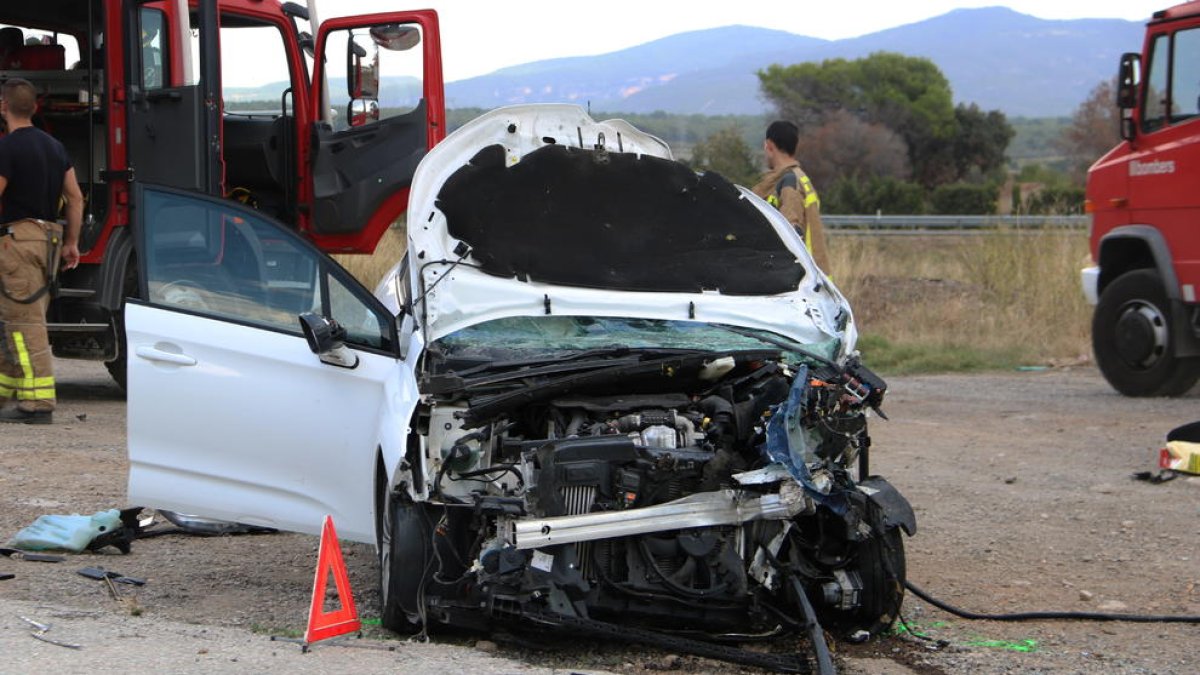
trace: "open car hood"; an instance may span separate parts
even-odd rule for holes
[[[397,312],[407,297],[427,343],[470,325],[511,316],[569,315],[691,320],[770,330],[805,344],[835,345],[838,361],[852,351],[857,335],[848,303],[813,262],[792,226],[770,205],[715,174],[697,174],[672,158],[668,145],[620,120],[596,122],[578,105],[519,105],[490,111],[450,135],[424,158],[413,180],[408,216],[408,269],[396,268],[381,282],[378,295]],[[412,293],[403,291],[403,274]]]

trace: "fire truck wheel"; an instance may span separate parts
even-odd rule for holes
[[[1140,269],[1123,274],[1105,288],[1096,307],[1092,325],[1093,346],[1098,366],[1106,379],[1118,392],[1128,396],[1176,396],[1187,392],[1200,378],[1200,358],[1183,358],[1176,355],[1176,346],[1172,336],[1171,306],[1158,273],[1152,269]]]

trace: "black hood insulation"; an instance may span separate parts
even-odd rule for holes
[[[488,275],[560,285],[648,292],[698,292],[711,289],[729,295],[771,295],[795,291],[806,270],[776,233],[770,222],[724,178],[712,172],[697,174],[679,162],[646,155],[577,149],[550,144],[528,154],[516,165],[506,166],[506,152],[500,144],[484,148],[446,181],[438,195],[437,206],[447,217],[449,235],[470,245],[474,259]]]

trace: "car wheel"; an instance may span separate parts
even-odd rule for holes
[[[855,561],[851,566],[858,574],[862,584],[860,606],[839,622],[845,634],[849,635],[859,631],[865,631],[872,635],[877,635],[889,629],[899,616],[905,593],[906,561],[901,530],[897,528],[891,528],[881,535],[874,536],[862,543]]]
[[[1176,345],[1172,337],[1172,323],[1171,306],[1159,274],[1150,268],[1124,273],[1105,288],[1096,307],[1092,325],[1093,347],[1098,366],[1106,379],[1118,392],[1128,396],[1177,396],[1189,390],[1200,378],[1200,358],[1181,358],[1175,354]]]
[[[381,624],[387,629],[400,633],[412,633],[421,628],[423,613],[422,588],[429,575],[429,549],[432,531],[427,515],[421,506],[401,499],[385,486],[381,501],[381,521],[379,531],[379,542],[381,605]]]

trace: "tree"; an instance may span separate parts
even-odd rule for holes
[[[1119,123],[1119,112],[1115,104],[1115,85],[1113,81],[1105,80],[1096,85],[1072,116],[1070,124],[1059,140],[1059,147],[1070,160],[1070,171],[1075,185],[1082,185],[1088,168],[1092,163],[1120,142]]]
[[[912,178],[928,188],[960,179],[963,173],[955,159],[962,116],[972,127],[966,145],[974,158],[972,165],[993,163],[997,153],[983,151],[991,148],[988,138],[1011,138],[1011,130],[996,136],[993,132],[1008,129],[1004,116],[970,109],[956,110],[948,80],[930,59],[878,52],[859,60],[832,59],[817,63],[802,63],[789,66],[773,65],[758,73],[763,93],[782,117],[795,120],[806,135],[826,125],[839,111],[849,113],[866,123],[885,126],[905,141]]]
[[[871,178],[890,178],[906,180],[910,174],[907,146],[900,136],[883,125],[864,122],[848,112],[837,111],[828,116],[825,124],[802,138],[798,154],[802,166],[819,190],[840,180],[864,181]]]
[[[757,182],[760,164],[749,145],[745,141],[741,131],[736,127],[731,126],[718,131],[708,137],[693,148],[691,162],[693,169],[703,171],[712,171],[721,175],[731,182],[742,185],[751,186]]]
[[[959,179],[968,179],[977,173],[981,178],[994,174],[1005,166],[1005,152],[1015,133],[1003,112],[995,110],[984,113],[976,104],[965,105],[959,104],[954,111],[959,130],[953,140],[953,155]]]

